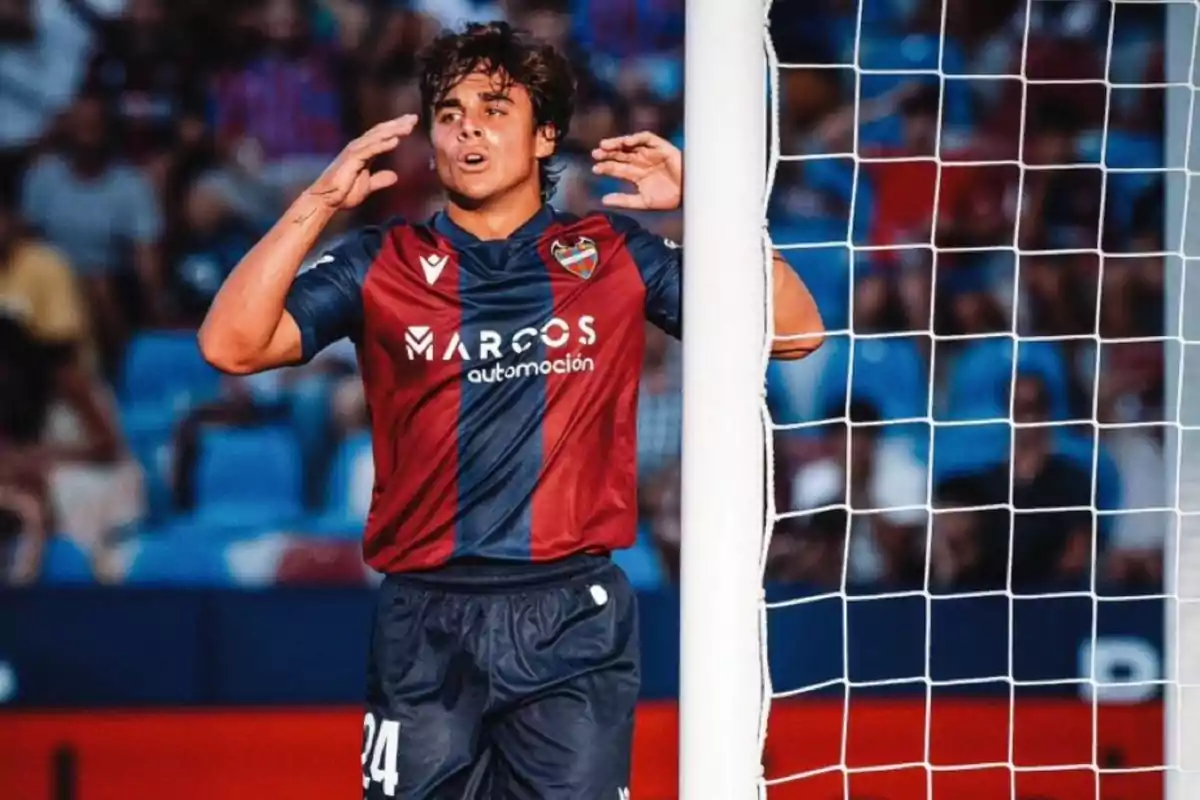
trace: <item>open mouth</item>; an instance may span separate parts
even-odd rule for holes
[[[486,168],[488,163],[488,159],[486,155],[480,152],[469,152],[461,155],[458,160],[459,167],[466,171],[479,171]]]

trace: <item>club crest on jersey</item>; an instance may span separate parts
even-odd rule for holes
[[[594,272],[599,262],[598,250],[594,242],[586,237],[580,237],[568,246],[557,240],[552,244],[551,253],[564,269],[583,279],[589,279]]]

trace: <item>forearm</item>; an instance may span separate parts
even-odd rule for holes
[[[276,224],[241,260],[216,295],[199,333],[200,346],[206,358],[217,367],[232,372],[246,372],[262,366],[273,346],[287,351],[294,343],[278,341],[277,334],[284,316],[284,306],[288,291],[304,259],[316,244],[335,211],[306,194],[301,196]],[[293,347],[299,349],[298,333]]]
[[[824,340],[824,324],[815,300],[800,278],[780,253],[775,252],[773,262],[773,315],[775,340],[772,347],[772,358],[790,360],[803,358],[818,348]]]

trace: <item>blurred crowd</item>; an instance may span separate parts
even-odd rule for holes
[[[1046,0],[1030,18],[1018,0],[778,0],[771,23],[780,75],[777,134],[782,160],[771,199],[770,232],[816,295],[832,336],[812,359],[772,366],[768,386],[776,433],[776,526],[768,577],[830,588],[842,585],[954,591],[1100,581],[1130,589],[1159,583],[1169,506],[1163,468],[1163,321],[1162,90],[1106,87],[1162,82],[1162,5],[1121,4],[1109,53],[1109,10],[1099,0]],[[502,17],[569,52],[579,71],[579,108],[563,149],[556,206],[583,213],[611,188],[591,174],[587,153],[601,137],[648,128],[682,143],[682,0],[0,0],[0,565],[11,582],[355,583],[369,581],[356,544],[372,484],[366,413],[352,347],[343,341],[306,366],[242,379],[219,377],[197,360],[193,332],[219,285],[244,252],[357,131],[417,107],[414,55],[441,27]],[[639,470],[643,523],[637,545],[619,558],[638,587],[673,582],[678,572],[681,387],[679,345],[650,330],[639,404]],[[334,223],[329,240],[362,222],[427,216],[440,201],[427,142],[415,135],[389,157],[402,185]],[[647,227],[679,239],[680,215],[646,216]]]
[[[781,152],[805,158],[784,163],[773,199],[772,232],[777,244],[798,244],[789,254],[817,295],[829,329],[846,331],[806,363],[774,365],[769,389],[778,433],[778,505],[788,513],[776,530],[773,570],[782,579],[904,590],[1036,592],[1052,587],[1124,593],[1160,586],[1164,544],[1176,500],[1166,486],[1164,385],[1163,10],[1142,4],[1036,2],[949,2],[863,5],[858,38],[849,3],[823,3],[824,12],[775,34],[780,62],[827,65],[824,69],[786,70],[781,78]],[[858,62],[858,72],[832,66]]]

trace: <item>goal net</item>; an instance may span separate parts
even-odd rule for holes
[[[770,798],[1042,798],[1046,799],[1200,797],[1187,771],[1200,765],[1200,707],[1187,688],[1200,678],[1200,620],[1191,601],[1200,595],[1200,450],[1192,436],[1200,417],[1196,343],[1200,292],[1186,270],[1200,250],[1190,189],[1200,150],[1192,151],[1198,4],[1123,0],[853,0],[813,3],[779,1],[769,12],[770,240],[802,276],[821,307],[829,335],[820,351],[802,362],[774,362],[767,368],[769,543],[764,549],[767,684],[762,792]]]

